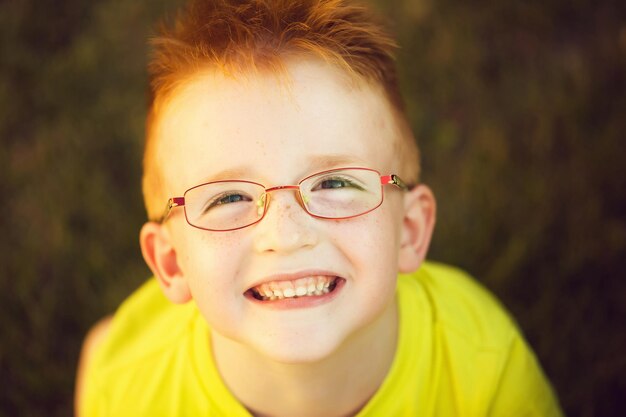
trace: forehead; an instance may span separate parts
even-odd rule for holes
[[[235,78],[229,77],[218,71],[198,74],[180,86],[171,96],[159,112],[156,124],[157,164],[161,167],[168,192],[177,192],[202,182],[219,179],[236,178],[257,180],[269,185],[275,182],[286,183],[293,182],[315,171],[342,166],[364,166],[384,171],[397,169],[399,164],[394,155],[395,145],[399,135],[392,108],[379,87],[350,77],[341,70],[318,61],[304,61],[287,65],[284,75],[255,73]]]

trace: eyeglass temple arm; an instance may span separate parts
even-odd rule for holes
[[[409,189],[409,185],[408,187],[397,175],[393,174],[389,175],[385,175],[381,176],[381,184],[385,185],[386,184],[391,184],[395,185],[401,189],[405,191]]]
[[[168,218],[171,211],[174,207],[183,206],[185,205],[185,201],[184,197],[174,197],[170,199],[169,198],[162,216],[158,219],[155,221],[158,223],[163,223]]]

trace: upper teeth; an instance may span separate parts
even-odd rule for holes
[[[330,292],[330,286],[334,281],[336,277],[322,276],[313,276],[309,277],[301,278],[291,281],[273,281],[256,286],[251,290],[265,300],[273,300],[298,297],[318,295],[322,295]]]

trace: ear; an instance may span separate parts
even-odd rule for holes
[[[436,219],[436,202],[433,194],[429,188],[422,184],[417,186],[405,194],[404,199],[404,215],[402,229],[401,245],[399,255],[399,271],[403,273],[408,273],[417,270],[425,258],[429,247]]]
[[[181,304],[188,302],[192,297],[187,281],[177,262],[177,253],[168,229],[161,224],[154,222],[146,222],[140,232],[140,243],[143,257],[157,279],[164,293],[168,299],[174,303]]]

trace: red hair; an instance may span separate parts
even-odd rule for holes
[[[396,112],[403,132],[409,136],[402,148],[414,158],[409,180],[417,181],[418,169],[417,149],[404,115],[404,109],[398,87],[394,56],[397,46],[394,39],[365,7],[342,0],[192,0],[178,16],[173,25],[161,25],[159,36],[152,39],[153,55],[148,67],[150,79],[150,105],[144,154],[144,198],[150,219],[158,217],[167,197],[162,196],[160,174],[154,162],[151,129],[159,104],[180,84],[203,68],[218,68],[228,75],[250,70],[281,72],[286,58],[304,56],[320,58],[341,68],[354,77],[380,85]]]

